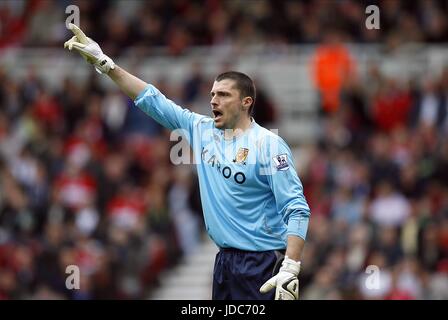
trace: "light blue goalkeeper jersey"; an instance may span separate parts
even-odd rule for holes
[[[167,98],[154,86],[148,85],[135,100],[135,105],[166,128],[173,130],[179,129],[191,145],[198,174],[202,206],[207,232],[218,247],[225,248],[234,248],[251,251],[264,251],[286,248],[287,235],[296,235],[304,239],[307,233],[310,210],[303,193],[303,187],[295,169],[291,151],[282,138],[252,121],[250,128],[237,137],[230,139],[224,139],[224,130],[215,128],[213,119],[182,108]]]

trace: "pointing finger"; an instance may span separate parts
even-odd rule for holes
[[[88,41],[87,37],[81,29],[77,26],[75,24],[69,23],[69,27],[70,29],[75,35],[81,43],[86,44],[88,43]]]

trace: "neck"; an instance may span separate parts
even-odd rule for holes
[[[241,119],[240,120],[233,128],[225,129],[224,132],[224,138],[227,139],[231,139],[235,137],[237,137],[244,133],[251,125],[252,121],[252,117],[245,117]]]

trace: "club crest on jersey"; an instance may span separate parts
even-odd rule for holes
[[[247,158],[249,150],[250,149],[244,148],[239,148],[239,149],[233,162],[238,163],[246,164],[245,162]]]
[[[285,171],[289,169],[289,166],[287,158],[287,154],[281,154],[274,157],[273,156],[273,160],[278,171]]]

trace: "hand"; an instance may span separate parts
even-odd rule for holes
[[[93,64],[97,72],[104,74],[106,74],[111,70],[115,68],[114,62],[106,55],[102,51],[99,45],[94,41],[90,38],[86,36],[80,28],[73,24],[69,22],[69,27],[71,31],[75,34],[72,38],[64,43],[64,48],[68,48],[70,51],[73,49],[77,50],[85,60],[91,64]]]
[[[285,258],[279,271],[277,275],[268,280],[260,289],[260,293],[266,293],[275,288],[276,288],[275,300],[297,300],[299,291],[299,284],[298,275],[300,271],[301,263],[288,258],[286,255]]]

